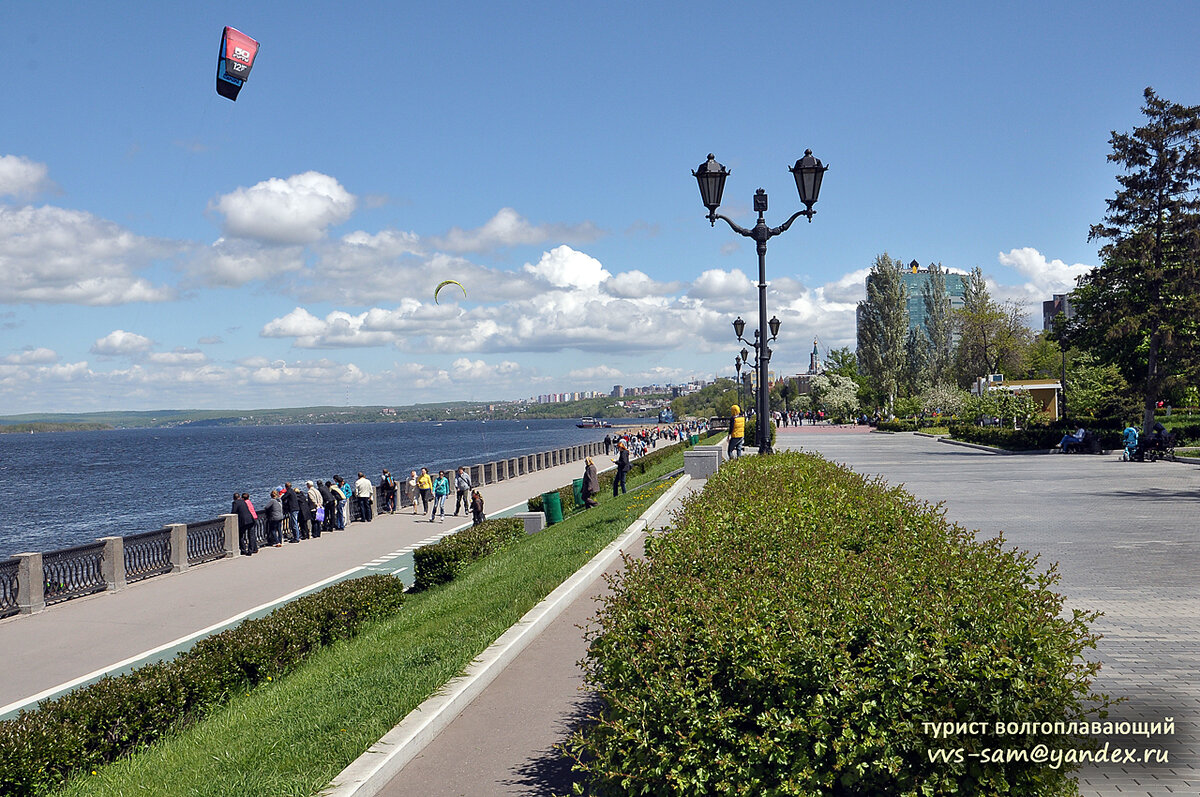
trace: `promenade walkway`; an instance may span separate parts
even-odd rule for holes
[[[991,537],[1003,532],[1008,543],[1039,555],[1042,567],[1058,562],[1061,579],[1056,590],[1066,596],[1066,607],[1105,612],[1091,627],[1104,636],[1088,657],[1103,663],[1093,689],[1129,700],[1111,711],[1113,721],[1176,719],[1174,737],[1112,739],[1112,747],[1168,748],[1169,763],[1095,765],[1080,772],[1079,785],[1083,797],[1200,795],[1200,588],[1200,536],[1196,533],[1200,504],[1200,469],[1193,465],[1173,463],[1122,463],[1116,454],[1095,456],[998,456],[910,434],[833,434],[806,427],[779,430],[778,447],[816,451],[861,473],[878,475],[927,501],[944,502],[948,518]]]
[[[38,614],[0,619],[0,650],[4,650],[5,672],[0,682],[0,720],[40,700],[111,673],[121,672],[190,647],[197,639],[252,616],[264,615],[282,602],[339,580],[378,572],[393,573],[412,583],[412,550],[426,542],[470,524],[470,517],[447,517],[445,522],[430,523],[425,515],[415,516],[410,512],[379,516],[371,523],[351,523],[345,531],[322,534],[321,538],[262,550],[254,556],[225,559],[194,567],[183,573],[154,577],[114,593],[101,593],[55,605]],[[583,461],[557,466],[480,488],[490,518],[515,505],[523,511],[526,498],[558,487],[582,476]]]

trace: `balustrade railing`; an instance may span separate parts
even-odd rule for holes
[[[171,532],[168,527],[160,530],[128,535],[123,538],[123,553],[126,581],[131,582],[154,576],[168,573],[172,570],[171,547]]]
[[[222,558],[225,554],[225,531],[223,519],[219,518],[212,520],[187,524],[187,550],[189,566]]]
[[[18,597],[19,593],[18,576],[20,563],[14,560],[7,562],[0,562],[0,618],[19,613]]]
[[[110,589],[120,589],[124,584],[226,557],[226,526],[224,518],[216,519],[186,524],[186,567],[181,562],[183,551],[173,551],[172,527],[127,536],[89,544],[32,556],[41,560],[43,580],[42,591],[45,605]],[[474,486],[479,487],[501,480],[510,479],[602,450],[599,442],[568,448],[470,466]],[[28,600],[29,606],[21,607],[22,563],[15,558],[0,562],[0,618],[26,611],[40,611],[41,606],[34,574],[33,596]],[[398,481],[397,508],[410,506],[419,499],[419,494],[410,494],[406,481]],[[363,520],[358,501],[350,497],[345,508],[347,523]],[[267,522],[261,513],[254,530],[260,547],[265,546]],[[284,540],[295,535],[289,516],[285,515],[281,531]],[[382,506],[377,496],[372,509],[376,514]],[[121,561],[105,561],[106,549],[116,559]]]
[[[106,590],[106,585],[103,570],[103,557],[105,546],[103,541],[43,554],[44,597],[46,605]]]

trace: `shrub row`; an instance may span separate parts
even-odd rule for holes
[[[894,419],[886,421],[882,420],[878,423],[876,428],[880,431],[889,432],[913,432],[917,431],[918,427],[917,421],[913,419]]]
[[[600,608],[585,663],[586,679],[603,700],[595,723],[573,735],[569,749],[596,794],[736,794],[921,795],[1074,793],[1066,771],[1030,761],[993,764],[970,758],[933,761],[933,750],[1030,749],[1039,741],[1060,750],[1067,740],[1051,737],[969,735],[937,739],[921,723],[946,722],[1040,722],[1080,718],[1099,697],[1088,692],[1098,665],[1085,661],[1081,652],[1096,643],[1087,626],[1097,614],[1062,612],[1063,598],[1052,591],[1057,575],[1036,570],[1035,558],[946,522],[941,509],[816,457],[790,452],[731,461],[709,480],[703,493],[689,498],[673,532],[652,540],[647,561],[631,561]]]
[[[969,424],[955,424],[949,427],[951,437],[957,440],[991,446],[1007,450],[1048,450],[1058,445],[1066,431],[1066,428],[1034,426],[1016,430],[997,427],[981,427]],[[1123,448],[1121,429],[1096,429],[1084,426],[1100,435],[1101,447],[1105,449],[1114,449]]]
[[[106,677],[0,723],[0,795],[32,795],[46,792],[75,773],[88,772],[205,715],[235,693],[286,674],[314,650],[333,641],[351,637],[367,622],[393,613],[402,603],[404,585],[399,579],[378,575],[339,583],[286,604],[266,616],[244,622],[201,641],[172,660],[150,664],[123,675]]]
[[[655,449],[642,457],[631,461],[629,476],[644,474],[676,453],[692,447],[686,438],[683,441]],[[576,511],[573,484],[567,484],[558,489],[564,516]],[[600,496],[610,492],[615,478],[615,470],[599,473],[599,482]],[[528,511],[537,512],[543,511],[543,503],[541,494],[527,499]],[[701,441],[724,434],[723,430],[719,432],[714,431],[701,436]]]
[[[433,544],[421,547],[414,552],[414,591],[419,591],[453,580],[461,570],[471,563],[511,545],[524,536],[524,522],[517,518],[489,519],[444,538]]]

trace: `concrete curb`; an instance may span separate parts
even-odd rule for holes
[[[523,650],[605,570],[617,559],[623,549],[647,528],[649,521],[658,515],[688,484],[690,477],[684,475],[619,536],[527,613],[467,666],[463,674],[453,679],[409,714],[402,721],[335,777],[331,783],[319,793],[320,797],[374,797],[431,741],[463,711],[499,674]]]

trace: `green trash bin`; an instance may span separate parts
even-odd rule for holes
[[[557,491],[552,491],[542,494],[543,510],[546,516],[547,525],[551,525],[563,521],[563,516],[561,498]]]
[[[582,493],[583,481],[582,477],[577,479],[573,480],[573,491],[575,506],[577,508],[584,508],[585,504]]]
[[[697,445],[699,441],[699,435],[695,434],[689,435],[689,442],[691,446]]]

